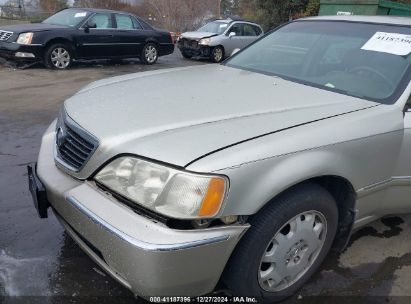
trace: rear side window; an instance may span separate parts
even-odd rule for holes
[[[88,22],[90,23],[91,22],[96,24],[96,28],[99,29],[106,29],[113,28],[113,26],[111,16],[110,14],[94,14],[96,15],[92,16]]]
[[[253,26],[254,30],[257,34],[257,36],[261,35],[262,33],[262,31],[260,27],[253,25],[252,28]]]
[[[153,30],[152,26],[150,25],[146,22],[140,18],[136,18],[136,19],[140,28],[141,25],[142,29],[147,30]]]
[[[244,24],[243,27],[244,36],[256,36],[260,35],[256,32],[256,27],[253,26],[249,24]]]
[[[124,29],[128,30],[135,29],[135,24],[130,16],[121,14],[115,14],[115,17],[118,29]]]

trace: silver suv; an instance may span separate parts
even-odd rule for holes
[[[208,23],[196,31],[183,33],[178,40],[178,47],[185,58],[199,57],[208,58],[215,62],[220,62],[231,54],[234,50],[243,48],[256,40],[259,36],[263,35],[263,29],[257,24],[249,22],[228,19],[226,20],[218,20]]]

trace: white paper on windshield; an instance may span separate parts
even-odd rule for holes
[[[405,56],[411,53],[411,35],[407,35],[403,34],[382,32],[376,32],[360,49],[381,52],[388,53],[396,55]]]
[[[78,12],[80,13],[76,13],[74,17],[75,17],[75,18],[86,17],[87,13],[88,12]]]

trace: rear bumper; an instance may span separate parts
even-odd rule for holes
[[[0,57],[13,60],[34,61],[41,61],[43,57],[43,45],[21,45],[16,43],[4,42],[0,42]]]
[[[168,55],[173,53],[175,49],[175,45],[172,43],[162,43],[159,52],[161,53],[158,55],[163,56]]]
[[[136,213],[132,210],[96,188],[93,183],[76,180],[59,170],[54,163],[53,148],[55,135],[54,126],[50,126],[43,138],[37,168],[37,173],[47,192],[47,198],[56,214],[68,232],[89,256],[117,280],[136,294],[144,297],[155,296],[194,296],[209,293],[214,289],[234,248],[244,232],[248,229],[247,225],[228,226],[199,230],[174,230]]]

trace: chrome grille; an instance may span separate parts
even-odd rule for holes
[[[56,140],[57,160],[64,166],[73,171],[78,171],[82,169],[96,149],[98,145],[98,141],[91,135],[81,128],[66,116],[65,118],[60,118],[57,124],[56,135]]]
[[[0,41],[7,41],[13,34],[13,32],[3,31],[0,30]]]

